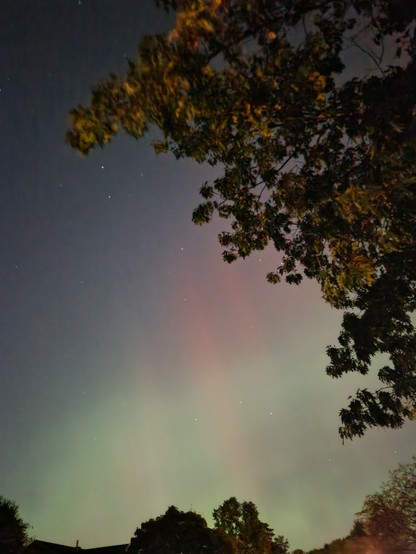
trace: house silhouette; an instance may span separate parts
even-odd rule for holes
[[[78,544],[78,540],[76,546],[69,546],[43,541],[39,540],[35,540],[25,548],[25,554],[125,554],[128,544],[109,546],[94,548],[86,548],[88,549],[81,548]]]

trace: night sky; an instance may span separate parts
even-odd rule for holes
[[[151,149],[151,137],[139,142],[121,136],[106,149],[83,158],[64,143],[70,108],[88,100],[90,84],[126,67],[126,57],[134,59],[141,35],[166,30],[170,19],[149,0],[2,0],[0,14],[1,229],[0,332],[0,493],[18,503],[23,518],[33,526],[32,534],[40,540],[90,547],[128,542],[138,524],[161,514],[172,504],[183,510],[194,509],[210,521],[212,510],[230,496],[255,502],[262,520],[289,539],[292,548],[311,548],[347,534],[366,494],[374,492],[398,462],[409,462],[415,445],[415,424],[409,424],[399,431],[376,430],[343,446],[338,435],[338,413],[356,387],[372,386],[369,378],[349,376],[335,382],[325,375],[325,346],[336,342],[341,315],[325,305],[315,284],[307,281],[301,287],[268,284],[264,276],[278,265],[278,256],[271,250],[231,265],[223,263],[216,237],[224,222],[198,228],[190,222],[200,186],[214,171],[192,162],[178,162],[171,155],[156,156]]]

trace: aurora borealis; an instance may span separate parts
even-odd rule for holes
[[[408,462],[414,452],[415,426],[409,423],[401,431],[370,431],[364,438],[342,445],[337,433],[338,413],[356,387],[371,386],[371,379],[349,376],[335,382],[325,375],[325,346],[335,343],[341,316],[324,304],[314,283],[306,282],[299,287],[267,284],[265,276],[279,261],[271,250],[231,265],[223,264],[216,238],[222,222],[199,228],[191,224],[191,213],[198,201],[198,187],[212,175],[212,169],[154,154],[148,139],[136,142],[120,136],[112,145],[83,159],[63,143],[70,108],[87,99],[90,85],[123,67],[126,57],[133,58],[141,35],[166,29],[170,20],[148,0],[3,0],[0,16],[0,119],[2,123],[1,176],[1,279],[0,494],[16,501],[38,539],[86,547],[128,542],[137,525],[164,512],[169,505],[196,510],[209,520],[212,510],[230,496],[255,502],[262,520],[289,539],[292,548],[315,548],[348,532],[366,494],[373,493],[398,462]]]

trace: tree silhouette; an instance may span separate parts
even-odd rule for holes
[[[213,516],[216,528],[223,531],[227,535],[233,539],[237,547],[237,552],[243,554],[255,553],[270,554],[288,554],[289,542],[282,536],[274,537],[274,531],[265,523],[260,521],[258,511],[253,502],[244,502],[240,503],[235,497],[232,497],[225,501],[213,512]]]
[[[366,497],[361,511],[358,515],[367,534],[374,538],[376,543],[385,548],[397,547],[416,540],[416,456],[412,460],[409,464],[399,464],[397,468],[390,472],[389,478],[381,487],[379,491]]]
[[[27,543],[29,538],[27,532],[29,528],[29,525],[23,521],[19,514],[19,509],[16,503],[0,495],[0,550],[1,554],[16,554],[22,551],[22,549]]]
[[[176,507],[170,506],[165,514],[142,524],[136,531],[127,550],[131,554],[199,554],[203,552],[209,554],[231,554],[235,553],[233,542],[220,531],[209,529],[203,517],[191,511],[185,512],[179,511]]]

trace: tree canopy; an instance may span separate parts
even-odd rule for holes
[[[416,261],[415,238],[416,194],[416,116],[415,3],[407,0],[202,0],[159,0],[159,5],[176,12],[176,24],[169,33],[146,37],[140,44],[137,60],[131,61],[125,75],[115,75],[93,87],[89,106],[79,106],[72,111],[72,126],[67,136],[69,143],[83,153],[106,144],[121,130],[138,139],[154,125],[161,130],[161,139],[154,142],[156,152],[172,152],[178,158],[187,157],[222,168],[222,175],[201,186],[202,203],[193,211],[195,224],[208,223],[215,215],[230,221],[219,237],[225,261],[231,262],[273,244],[278,254],[278,266],[266,276],[273,284],[284,278],[288,283],[299,284],[304,277],[318,281],[324,300],[344,314],[338,345],[327,348],[330,361],[326,373],[337,378],[351,371],[366,375],[382,359],[377,370],[380,386],[376,390],[360,389],[341,412],[341,438],[361,437],[368,427],[397,428],[416,415],[416,333],[410,317],[415,308]],[[352,50],[361,53],[362,61],[356,65]]]
[[[19,508],[15,502],[7,499],[0,495],[0,552],[3,554],[18,554],[27,543],[29,539],[27,532],[30,525],[24,522],[19,513]]]
[[[405,464],[399,464],[397,468],[390,472],[389,478],[381,487],[379,491],[366,497],[361,512],[358,514],[366,532],[380,546],[387,549],[394,547],[399,547],[416,540],[416,457],[413,457],[412,462]]]
[[[163,515],[142,524],[137,528],[128,548],[127,552],[131,554],[158,554],[162,552],[166,554],[199,554],[203,552],[209,554],[231,554],[235,553],[233,542],[220,531],[208,528],[205,518],[191,511],[184,512],[171,505]]]
[[[161,516],[143,523],[137,528],[128,548],[127,552],[131,554],[158,554],[162,552],[168,554],[199,554],[203,552],[215,554],[247,554],[251,553],[274,554],[288,554],[289,544],[283,536],[274,536],[274,532],[267,524],[260,521],[258,515],[258,510],[253,502],[239,502],[233,497],[225,501],[213,513],[215,528],[209,528],[204,518],[193,511],[183,512],[172,506]]]
[[[232,538],[236,545],[236,552],[239,554],[248,554],[254,552],[258,552],[264,554],[287,554],[289,550],[289,542],[282,536],[274,536],[274,531],[265,523],[260,521],[258,510],[253,502],[239,502],[235,497],[231,497],[213,511],[213,516],[216,528],[222,531],[228,536]]]

